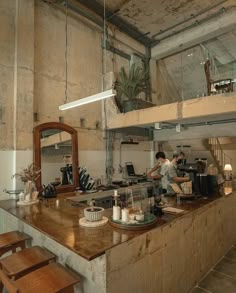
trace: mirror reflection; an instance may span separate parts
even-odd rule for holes
[[[57,193],[63,192],[74,191],[78,185],[78,144],[77,131],[68,125],[56,122],[49,122],[36,126],[34,129],[34,162],[41,170],[41,175],[36,183],[38,190],[42,190],[43,186],[50,184],[55,185]]]
[[[55,186],[62,185],[73,184],[72,163],[72,145],[71,134],[67,132],[56,129],[49,129],[41,132],[40,144],[41,150],[41,160],[42,180],[42,184],[46,185],[50,183]]]

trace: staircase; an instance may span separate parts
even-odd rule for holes
[[[231,161],[231,158],[227,156],[224,152],[218,139],[219,138],[209,138],[208,141],[209,150],[214,160],[219,173],[224,173],[224,167],[227,162]]]

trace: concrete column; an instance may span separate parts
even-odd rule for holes
[[[22,183],[11,179],[11,175],[25,167],[32,162],[32,153],[33,143],[32,139],[33,123],[33,101],[34,79],[34,0],[12,0],[10,1],[1,1],[0,6],[0,16],[2,29],[0,35],[0,43],[2,44],[0,48],[1,55],[0,66],[0,76],[3,77],[3,85],[0,90],[0,94],[2,102],[0,105],[2,115],[0,121],[0,130],[4,137],[0,144],[0,158],[1,160],[0,171],[2,175],[0,181],[0,190],[5,189],[13,189],[22,187]]]
[[[158,102],[157,89],[158,91],[157,76],[157,67],[156,60],[152,59],[150,59],[150,78],[152,93],[151,92],[152,102],[155,104],[159,103]]]

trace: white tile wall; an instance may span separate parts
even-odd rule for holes
[[[103,175],[105,175],[106,154],[105,152],[106,151],[79,151],[79,166],[81,166],[86,167],[90,175],[96,177]]]
[[[0,175],[1,173],[0,180],[0,200],[7,199],[10,197],[2,191],[5,189],[11,190],[15,189],[19,189],[23,188],[23,185],[19,180],[15,179],[11,179],[11,176],[15,173],[21,170],[29,165],[32,161],[33,157],[32,152],[31,150],[17,151],[8,150],[4,151],[0,150]]]
[[[42,166],[41,171],[42,169],[42,184],[48,185],[49,183],[55,181],[55,178],[61,178],[61,174],[62,175],[59,169],[65,165],[62,161],[61,163],[43,163]]]
[[[79,166],[86,166],[87,169],[90,175],[94,177],[98,177],[105,174],[106,159],[106,155],[105,151],[79,151]],[[153,153],[149,151],[141,150],[135,150],[137,151],[129,150],[123,150],[122,153],[122,165],[124,166],[125,162],[133,162],[136,173],[141,174],[146,172],[146,168],[152,167],[153,161]],[[113,151],[113,166],[115,170],[114,179],[120,178],[121,176],[118,171],[120,159],[120,151]]]

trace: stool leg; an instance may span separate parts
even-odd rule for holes
[[[26,244],[25,241],[23,241],[9,246],[7,247],[3,247],[0,252],[0,257],[7,252],[12,251],[10,252],[15,253],[17,248],[19,247],[22,250],[26,248]]]
[[[3,291],[4,286],[3,285],[2,281],[0,279],[0,293],[4,292]]]
[[[4,286],[7,290],[7,292],[12,293],[18,293],[18,289],[15,286],[10,279],[9,280],[5,273],[2,269],[1,265],[0,267],[0,272],[1,292],[2,292]]]
[[[74,293],[74,286],[73,285],[69,287],[64,289],[60,290],[60,293]]]

